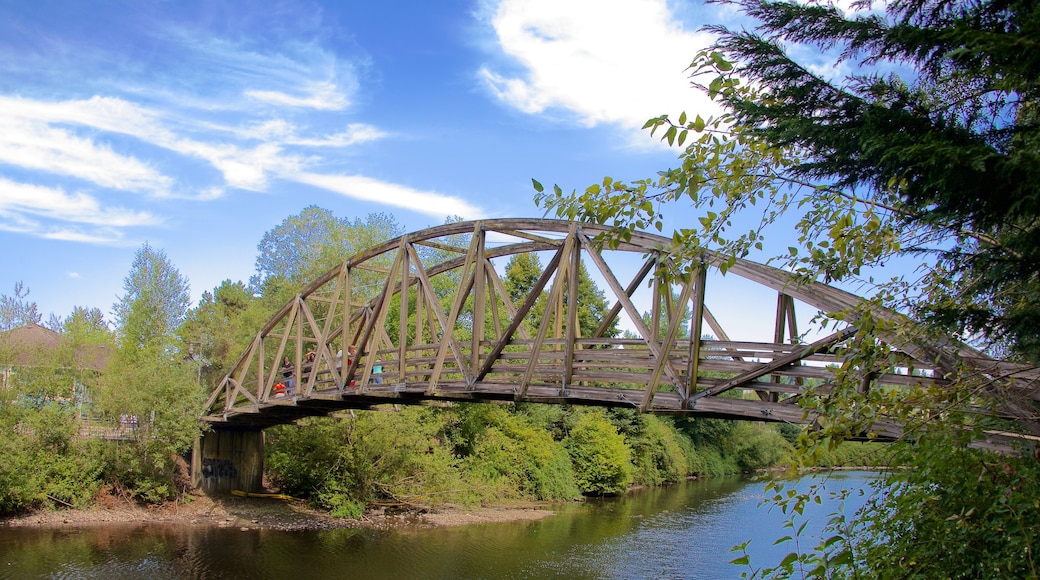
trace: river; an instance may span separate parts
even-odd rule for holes
[[[556,506],[555,515],[539,520],[439,528],[384,531],[357,529],[294,532],[169,525],[113,525],[68,528],[0,528],[0,578],[155,578],[310,578],[471,578],[475,579],[576,578],[618,579],[639,578],[738,578],[745,569],[728,564],[736,555],[729,549],[749,539],[753,565],[773,565],[792,549],[789,545],[773,546],[776,539],[791,532],[782,527],[787,515],[763,505],[765,482],[731,478],[715,478],[637,492],[625,497]],[[799,480],[800,489],[817,482],[828,490],[861,489],[868,493],[874,474],[866,472],[836,472]],[[828,502],[807,507],[805,536],[816,536],[838,504]],[[850,516],[866,499],[854,494],[845,504]]]

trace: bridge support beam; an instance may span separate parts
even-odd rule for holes
[[[207,433],[195,441],[192,458],[192,483],[208,495],[225,495],[236,489],[248,492],[262,492],[264,437],[263,430],[222,430],[218,428]]]

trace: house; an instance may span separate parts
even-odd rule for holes
[[[56,399],[62,401],[75,401],[77,407],[83,408],[88,399],[85,387],[80,381],[84,371],[98,374],[106,367],[113,355],[113,348],[107,345],[89,344],[73,345],[61,334],[35,323],[0,332],[0,388],[10,388],[19,373],[26,374],[31,370],[35,373],[51,371],[55,379],[68,385],[68,395],[58,395]],[[63,388],[48,390],[52,393],[63,392]]]

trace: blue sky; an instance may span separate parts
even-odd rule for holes
[[[312,203],[349,218],[390,211],[409,232],[441,223],[451,214],[466,218],[542,216],[534,204],[530,178],[580,189],[606,175],[635,180],[672,164],[676,156],[639,129],[648,117],[685,110],[710,113],[710,106],[690,87],[683,68],[709,39],[697,28],[732,18],[719,7],[659,0],[567,1],[562,0],[270,2],[67,2],[0,2],[0,292],[12,295],[15,282],[23,281],[44,314],[68,315],[76,304],[111,311],[135,252],[145,241],[163,250],[190,281],[194,300],[226,279],[249,280],[262,234]]]

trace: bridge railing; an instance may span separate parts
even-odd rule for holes
[[[798,330],[795,311],[807,309],[810,315],[841,312],[843,321],[854,323],[863,311],[899,329],[900,315],[872,308],[861,299],[831,286],[795,280],[787,272],[741,260],[729,261],[706,251],[698,263],[676,264],[668,253],[669,239],[636,231],[608,246],[596,241],[608,228],[550,220],[517,219],[449,224],[410,234],[363,251],[306,286],[265,325],[207,401],[206,420],[223,423],[237,416],[269,414],[271,423],[294,421],[293,406],[301,413],[395,401],[510,399],[633,405],[644,411],[704,411],[718,415],[757,417],[766,412],[802,421],[796,402],[808,386],[825,393],[838,371],[861,382],[862,388],[897,388],[917,384],[946,384],[962,365],[988,364],[979,354],[953,344],[935,346],[894,330],[872,338],[891,356],[878,358],[867,367],[847,356],[846,348],[855,333],[854,324],[812,341]],[[738,279],[776,299],[775,318],[760,321],[771,342],[730,335],[706,303],[706,286]],[[595,332],[583,332],[579,323],[579,284],[588,271],[597,276],[609,308]],[[520,291],[504,282],[505,260],[534,254],[543,270]],[[282,363],[287,358],[295,372],[292,395],[276,386],[284,381]],[[627,328],[626,338],[611,338],[609,330],[618,324]],[[707,273],[726,263],[725,279]],[[717,398],[744,392],[748,400]],[[357,346],[357,356],[344,357],[350,346]]]

